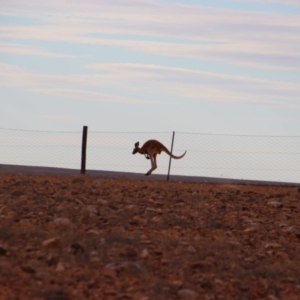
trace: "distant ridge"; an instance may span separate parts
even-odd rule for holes
[[[221,178],[207,177],[189,176],[177,175],[170,175],[170,181],[183,182],[215,183],[222,184],[236,184],[253,185],[296,186],[296,187],[300,186],[300,183],[281,182],[273,181],[246,180],[238,179]],[[62,175],[66,176],[75,175],[80,175],[80,170],[63,168],[36,166],[14,165],[0,164],[0,173],[5,174],[17,174],[15,173],[30,175]],[[153,174],[150,176],[146,176],[143,174],[128,172],[109,171],[93,170],[87,170],[86,175],[95,177],[118,178],[125,178],[138,180],[153,181],[166,181],[167,177],[167,174]]]

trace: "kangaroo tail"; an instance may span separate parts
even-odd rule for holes
[[[172,158],[176,159],[180,159],[184,157],[187,151],[186,151],[180,156],[176,156],[172,154],[171,155]]]
[[[170,151],[166,148],[164,149],[166,153],[170,156],[175,159],[180,159],[184,157],[187,151],[186,151],[180,156],[176,156],[169,152]]]

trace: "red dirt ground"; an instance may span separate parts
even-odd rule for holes
[[[107,179],[84,176],[0,175],[0,300],[29,299],[61,300],[76,299],[117,299],[121,300],[182,299],[239,299],[243,300],[260,299],[300,299],[300,189],[296,187],[283,187],[240,185],[221,185],[215,184],[144,181],[121,179]]]

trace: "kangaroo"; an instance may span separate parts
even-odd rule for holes
[[[181,156],[176,156],[170,153],[169,151],[163,144],[156,140],[148,140],[140,149],[139,146],[139,142],[136,142],[134,146],[135,146],[132,153],[133,154],[139,153],[145,155],[146,158],[151,160],[151,169],[144,175],[150,175],[157,167],[156,158],[157,154],[161,154],[162,150],[163,151],[173,158],[176,159],[181,159],[186,154],[186,150]]]

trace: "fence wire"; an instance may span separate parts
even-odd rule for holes
[[[81,140],[82,132],[63,132],[41,131],[18,130],[12,129],[0,129],[0,163],[3,164],[19,165],[40,166],[50,167],[73,168],[78,169],[80,166],[80,158]]]
[[[180,155],[187,150],[185,157],[179,160],[172,160],[170,175],[198,176],[237,179],[300,183],[300,137],[272,136],[221,135],[175,132],[173,155]],[[0,129],[0,164],[5,164],[39,166],[56,167],[79,169],[81,162],[81,150],[82,132],[60,132],[30,131],[6,129]],[[131,155],[135,142],[140,141],[140,146],[149,139],[156,139],[163,143],[167,148],[171,150],[172,132],[154,132],[150,133],[136,132],[97,132],[89,131],[87,141],[87,153],[86,170],[101,170],[140,173],[144,174],[151,168],[150,160],[139,154]],[[158,167],[153,173],[160,174],[167,174],[169,165],[169,156],[163,153],[156,158]]]
[[[172,174],[176,174],[236,179],[259,180],[286,182],[300,182],[300,137],[268,136],[226,135],[196,134],[190,133],[176,133],[174,148],[174,152],[180,153],[184,150],[188,150],[184,163],[172,163]]]

